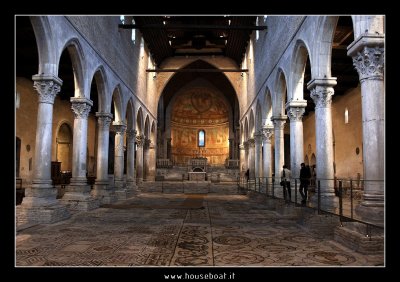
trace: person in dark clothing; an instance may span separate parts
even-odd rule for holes
[[[281,182],[282,180],[284,184],[283,189],[283,191],[285,202],[289,203],[291,200],[291,187],[290,183],[291,177],[291,172],[287,167],[286,165],[283,165],[283,168],[281,174]]]
[[[304,165],[306,164],[302,163],[301,162],[300,177],[300,182],[299,191],[302,198],[302,204],[305,204],[307,199],[308,193],[308,187],[311,176],[311,172],[309,168]]]
[[[248,168],[245,174],[246,182],[250,181],[249,180],[249,170]]]

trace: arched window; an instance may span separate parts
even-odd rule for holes
[[[259,38],[259,30],[256,30],[256,42]],[[257,17],[256,20],[256,26],[259,26],[259,17]]]
[[[131,39],[134,44],[135,44],[136,36],[136,29],[132,29]],[[136,20],[132,19],[132,24],[135,25],[135,21]]]
[[[198,133],[198,146],[201,147],[205,147],[205,131],[203,130],[199,130]]]
[[[348,124],[349,122],[349,115],[348,108],[345,108],[345,113],[344,114],[345,120],[345,124]]]

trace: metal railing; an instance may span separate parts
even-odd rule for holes
[[[253,191],[259,193],[263,193],[272,198],[285,200],[286,203],[311,208],[317,210],[318,214],[331,214],[339,217],[341,226],[343,222],[358,222],[366,225],[366,237],[370,236],[372,229],[376,228],[382,231],[384,227],[357,217],[354,212],[355,208],[361,203],[362,195],[364,188],[369,185],[384,185],[384,180],[360,180],[354,181],[351,179],[321,179],[319,178],[315,179],[315,185],[308,185],[308,193],[307,201],[302,201],[298,194],[301,182],[299,178],[291,178],[290,185],[291,196],[295,197],[288,197],[287,192],[287,188],[280,185],[280,177],[258,177],[248,180],[244,177],[238,177],[237,181],[238,189],[238,193]]]

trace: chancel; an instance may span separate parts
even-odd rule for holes
[[[211,266],[301,266],[385,266],[385,86],[385,15],[263,15],[259,15],[127,15],[93,16],[15,15],[15,96],[16,114],[15,179],[16,266]]]

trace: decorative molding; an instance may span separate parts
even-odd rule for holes
[[[144,144],[143,145],[144,149],[149,149],[150,148],[151,140],[147,138],[144,138]]]
[[[82,97],[71,97],[70,99],[72,106],[71,104],[71,109],[73,110],[75,117],[75,119],[87,119],[91,108],[92,105],[93,107],[93,101],[92,101],[89,99]]]
[[[50,79],[48,80],[38,80],[34,81],[33,87],[37,92],[39,96],[39,103],[55,104],[54,103],[54,102],[56,95],[60,92],[61,88],[61,84],[58,81]]]
[[[305,108],[303,107],[289,106],[288,111],[287,109],[288,116],[291,122],[301,122],[305,111]]]
[[[254,134],[254,139],[256,144],[260,145],[262,142],[263,136],[262,132],[258,132],[257,134]]]
[[[383,80],[384,70],[384,48],[379,46],[371,47],[365,46],[361,51],[356,53],[353,57],[353,64],[358,72],[361,81],[365,79],[378,79]]]
[[[126,135],[127,141],[126,139],[127,143],[134,143],[136,139],[136,137],[137,131],[132,129],[130,130],[129,130],[126,132],[127,136]]]
[[[334,96],[334,90],[332,86],[324,85],[316,85],[311,91],[310,95],[313,100],[314,100],[315,106],[317,108],[327,108],[331,107],[332,99],[333,94]]]
[[[136,143],[138,147],[143,147],[144,143],[144,139],[145,139],[144,135],[137,135],[136,138]]]
[[[263,140],[267,141],[267,143],[270,142],[273,134],[273,129],[275,129],[271,126],[266,126],[262,128]]]
[[[272,116],[271,119],[272,123],[273,121],[274,127],[277,130],[282,130],[284,129],[284,125],[286,122],[287,116],[285,115],[281,116]]]
[[[103,130],[108,130],[110,126],[112,119],[113,115],[111,113],[97,112],[96,111],[96,115],[98,118],[98,124],[100,129]]]
[[[249,138],[247,141],[247,143],[249,147],[250,148],[254,148],[255,146],[255,139],[253,138]]]

